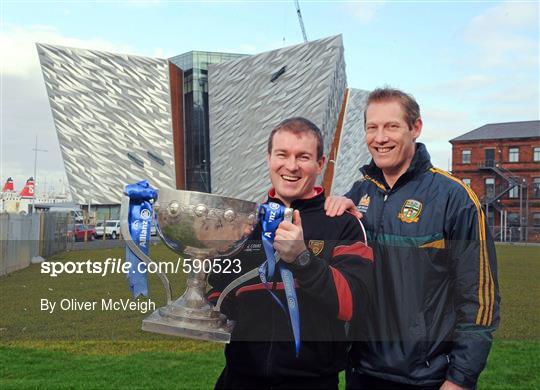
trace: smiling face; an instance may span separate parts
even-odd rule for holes
[[[422,123],[421,119],[417,119],[412,129],[409,128],[405,119],[405,113],[400,103],[396,100],[388,100],[390,101],[373,102],[368,105],[366,113],[366,121],[365,125],[366,137],[366,142],[375,163],[383,172],[387,182],[391,187],[403,173],[408,169],[414,156],[415,150],[415,142],[421,132],[422,127]]]
[[[267,157],[270,178],[277,197],[283,201],[286,206],[290,206],[291,202],[297,199],[305,199],[314,196],[316,192],[314,188],[317,176],[321,173],[325,158],[324,156],[317,160],[317,140],[315,136],[309,132],[301,132],[296,134],[290,131],[284,130],[279,130],[274,134],[272,144],[272,149]]]

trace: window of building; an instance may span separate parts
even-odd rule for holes
[[[520,225],[519,220],[520,220],[519,213],[508,213],[507,218],[507,222],[508,226],[513,227],[519,226]]]
[[[536,162],[540,162],[540,147],[534,147],[533,160]]]
[[[510,148],[509,151],[509,162],[519,162],[519,148],[515,147],[517,148]]]
[[[519,196],[519,187],[517,186],[515,186],[511,188],[509,192],[509,198],[518,198]]]
[[[533,213],[533,226],[536,233],[540,233],[540,213]]]
[[[540,198],[540,177],[535,177],[533,180],[533,197],[536,198]]]
[[[487,197],[494,197],[495,193],[495,179],[493,178],[485,178],[485,192]]]
[[[462,180],[464,184],[465,184],[470,187],[471,185],[471,179],[467,178],[463,178]]]
[[[471,150],[462,150],[462,163],[465,164],[470,164],[471,162]]]

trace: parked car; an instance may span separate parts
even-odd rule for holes
[[[103,236],[104,228],[104,221],[98,221],[96,224],[95,228],[96,232],[96,237],[100,238]]]
[[[106,223],[105,229],[106,233],[106,237],[110,237],[115,240],[120,234],[120,220],[111,220],[109,221],[105,221]],[[104,221],[100,221],[96,223],[96,237],[102,237],[104,230]],[[157,236],[157,230],[153,222],[151,226],[150,231],[151,236]]]
[[[110,221],[106,221],[105,228],[105,233],[106,237],[109,237],[113,239],[117,239],[120,235],[120,221],[118,220],[108,220]]]
[[[96,232],[95,228],[86,226],[85,224],[76,224],[68,226],[67,236],[68,240],[75,241],[84,241],[86,236],[86,241],[93,241],[96,236]]]

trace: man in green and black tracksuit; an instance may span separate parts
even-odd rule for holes
[[[301,344],[297,357],[284,289],[284,284],[277,269],[272,280],[265,286],[258,277],[240,286],[228,295],[221,309],[232,319],[236,321],[231,342],[225,349],[226,365],[216,384],[216,388],[338,388],[338,373],[345,368],[347,346],[347,324],[355,317],[367,316],[373,277],[372,250],[364,243],[365,238],[358,219],[349,213],[337,218],[327,217],[324,210],[325,197],[322,188],[313,185],[323,166],[322,139],[317,126],[302,118],[292,118],[279,124],[270,136],[268,152],[269,171],[273,187],[268,194],[268,201],[295,209],[293,222],[281,222],[275,236],[274,247],[284,265],[293,272],[299,312]],[[261,240],[262,231],[259,224],[239,257],[243,273],[260,266],[266,259]],[[218,298],[221,291],[240,274],[211,274],[209,281],[213,288],[208,295],[211,301]],[[275,301],[276,296],[284,305],[285,310]]]
[[[435,389],[452,389],[475,388],[478,377],[485,365],[492,341],[492,333],[499,323],[499,301],[495,252],[478,198],[470,188],[449,174],[432,166],[425,145],[416,142],[422,127],[418,105],[410,96],[394,89],[380,89],[372,92],[368,99],[365,117],[366,142],[373,158],[371,163],[362,168],[363,180],[355,183],[345,197],[330,198],[326,205],[328,215],[335,215],[354,205],[363,215],[362,220],[366,228],[370,245],[374,251],[375,267],[374,314],[361,324],[367,327],[367,337],[354,343],[349,356],[347,379],[347,388],[383,389],[404,388]]]

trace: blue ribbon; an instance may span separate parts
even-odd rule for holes
[[[262,241],[266,256],[266,261],[260,266],[259,271],[260,278],[263,283],[274,299],[285,313],[287,312],[283,304],[277,295],[270,289],[267,281],[273,278],[276,263],[273,245],[275,237],[275,232],[284,218],[285,211],[285,207],[277,203],[270,202],[260,206],[260,211],[259,216],[262,228]],[[289,315],[295,343],[296,356],[299,357],[300,347],[300,318],[298,304],[293,275],[291,271],[280,264],[279,269],[282,281],[284,285]]]
[[[153,214],[153,203],[157,198],[157,190],[151,187],[147,181],[143,180],[134,184],[127,185],[125,188],[125,193],[130,199],[128,217],[129,231],[132,239],[142,252],[149,255],[150,232]],[[130,289],[134,298],[137,298],[141,294],[148,298],[148,288],[146,263],[142,262],[126,245],[126,262],[131,263],[127,276]]]

